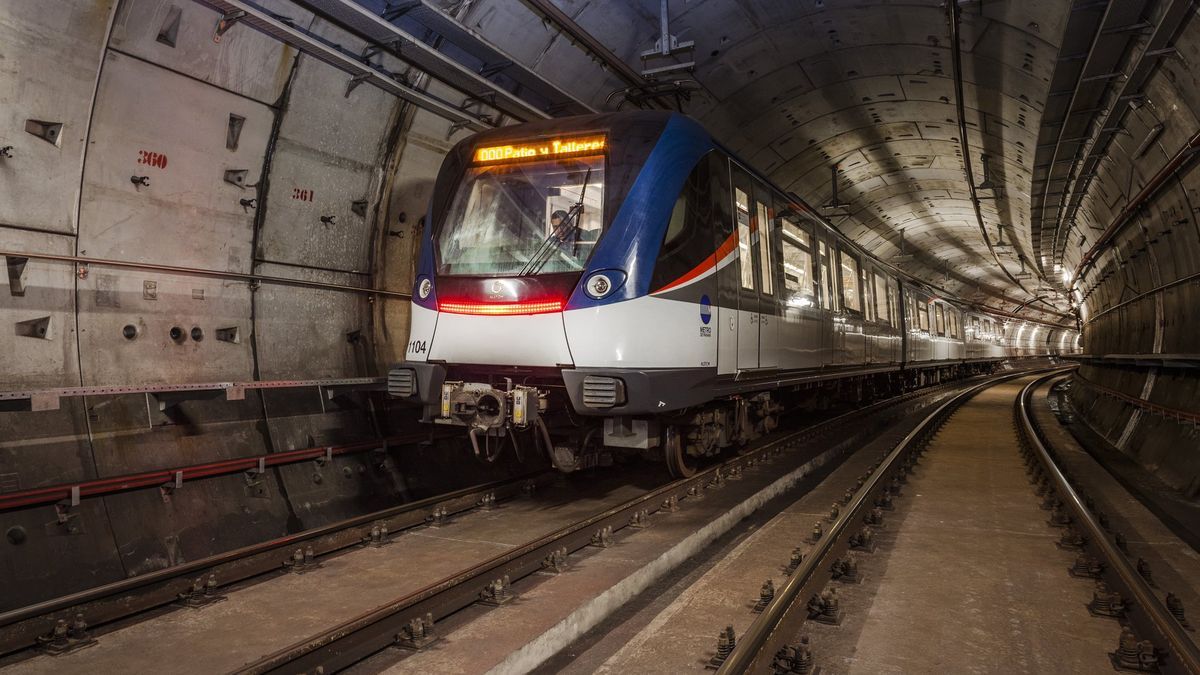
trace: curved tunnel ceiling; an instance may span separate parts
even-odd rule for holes
[[[695,81],[682,109],[696,117],[745,160],[815,206],[826,206],[832,199],[831,166],[837,166],[839,208],[826,210],[831,221],[865,248],[903,269],[958,296],[1009,311],[1028,305],[1025,315],[1055,322],[1067,320],[1067,298],[1042,278],[1030,232],[1031,185],[1038,132],[1071,3],[984,2],[963,4],[960,10],[964,119],[988,246],[980,230],[966,177],[959,133],[950,27],[945,6],[939,1],[872,3],[805,1],[696,0],[670,3],[670,31],[681,41],[695,41],[695,71],[670,76]],[[547,26],[525,4],[487,0],[454,4],[464,22],[597,107],[611,107],[627,84]],[[625,63],[639,67],[639,53],[652,47],[660,29],[657,0],[622,3],[591,0],[555,4]]]

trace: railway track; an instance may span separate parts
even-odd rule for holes
[[[5,612],[0,613],[0,655],[40,646],[57,627],[72,626],[81,620],[90,627],[121,621],[173,603],[200,604],[219,597],[222,589],[297,564],[315,565],[324,557],[425,524],[435,517],[458,514],[485,504],[505,501],[554,478],[554,472],[542,471],[507,480],[492,482],[417,501],[175,566]]]
[[[1090,653],[1091,658],[1123,669],[1171,673],[1200,673],[1200,653],[1178,605],[1173,613],[1163,590],[1152,587],[1147,571],[1131,559],[1123,539],[1091,505],[1093,501],[1062,465],[1031,412],[1033,391],[1062,373],[1058,371],[1031,379],[1012,399],[1013,447],[999,450],[1019,453],[1031,485],[1053,525],[1063,528],[1059,547],[1078,551],[1071,573],[1100,581],[1089,610],[1120,619],[1121,627],[1106,643],[1106,654]],[[883,507],[888,508],[922,461],[922,453],[942,432],[962,442],[963,435],[975,435],[974,441],[983,442],[980,428],[966,428],[950,418],[981,392],[997,384],[993,381],[970,387],[937,407],[847,491],[848,501],[799,563],[793,565],[788,579],[763,602],[762,612],[742,635],[723,634],[711,664],[721,673],[812,673],[818,667],[808,635],[815,622],[832,623],[840,615],[834,581],[848,572],[849,553],[861,545],[864,528],[883,527]],[[1038,610],[1053,614],[1051,598],[1038,598]],[[948,554],[944,564],[964,564]],[[1087,638],[1077,633],[1073,641],[1087,645]],[[905,629],[892,625],[893,637]],[[934,486],[926,480],[921,484],[928,490]],[[1082,615],[1082,606],[1070,609]]]
[[[660,486],[486,559],[473,561],[438,580],[315,633],[244,665],[238,672],[332,672],[358,662],[392,645],[419,648],[436,636],[431,624],[481,600],[503,605],[509,585],[526,576],[556,565],[555,561],[624,529],[638,530],[639,522],[697,499],[711,488],[753,470],[754,466],[783,456],[815,439],[840,430],[864,431],[862,421],[880,412],[920,398],[943,395],[952,388],[966,386],[961,382],[930,388],[891,398],[803,429],[780,433],[762,440],[752,451],[698,472],[695,476]],[[45,635],[54,624],[82,612],[92,624],[125,618],[171,602],[187,603],[189,596],[201,603],[209,589],[197,590],[209,576],[216,576],[222,586],[279,570],[285,561],[305,565],[354,546],[375,543],[447,513],[454,514],[520,495],[525,486],[553,480],[551,474],[537,474],[506,482],[490,484],[391,509],[127,581],[0,616],[2,634],[5,646],[26,647]],[[777,464],[766,472],[783,472]]]
[[[563,557],[629,528],[636,529],[659,512],[668,512],[703,496],[707,490],[738,478],[758,464],[774,460],[786,452],[821,436],[855,425],[886,408],[931,395],[952,385],[943,385],[887,399],[803,429],[776,434],[755,445],[751,451],[697,472],[694,476],[669,483],[449,576],[425,588],[403,595],[371,611],[299,641],[247,665],[238,672],[247,674],[281,672],[332,672],[343,669],[397,643],[412,648],[419,647],[422,639],[429,639],[428,626],[474,603],[502,604],[509,585],[552,564],[555,556]],[[786,468],[775,465],[769,470],[784,473]]]

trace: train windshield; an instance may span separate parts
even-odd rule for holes
[[[446,219],[436,238],[440,275],[461,275],[517,276],[581,271],[601,234],[603,226],[604,156],[596,156],[473,167],[468,170],[454,198]]]

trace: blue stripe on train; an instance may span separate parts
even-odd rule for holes
[[[609,229],[600,240],[583,276],[566,306],[566,310],[581,309],[634,299],[648,294],[654,264],[659,252],[672,209],[688,176],[700,158],[716,147],[710,135],[696,122],[677,113],[671,117],[617,213]],[[603,300],[595,300],[585,294],[583,281],[593,272],[606,269],[623,269],[628,276],[624,285]]]

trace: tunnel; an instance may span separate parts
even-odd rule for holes
[[[384,542],[402,527],[441,527],[442,517],[547,490],[618,495],[664,465],[681,481],[798,424],[825,424],[889,398],[949,390],[988,376],[1058,369],[1059,379],[1036,395],[1113,479],[1194,548],[1200,535],[1200,251],[1200,81],[1200,20],[1187,0],[12,0],[0,4],[0,321],[0,627],[0,666],[39,668],[28,650],[88,646],[133,614],[243,584],[284,568],[321,567],[325,552]],[[537,221],[533,258],[508,267],[471,256],[495,231],[452,229],[487,208]],[[561,655],[544,659],[458,664],[459,672],[570,668]],[[800,345],[787,317],[822,314],[832,336]],[[747,366],[745,350],[688,346],[736,329],[760,345]],[[914,370],[904,356],[916,338],[960,344]],[[405,610],[405,645],[424,648],[424,610]],[[1188,662],[1168,635],[1154,642],[1168,669]],[[400,508],[437,503],[408,525],[380,525]],[[210,576],[209,569],[258,555],[271,562]],[[1064,504],[1080,488],[1039,469]],[[672,249],[677,227],[716,229]],[[996,425],[1021,427],[997,406],[977,424]],[[502,606],[508,577],[499,573],[486,599]],[[741,498],[747,519],[778,496]],[[756,277],[749,264],[769,257],[779,268]],[[804,646],[778,657],[802,671]],[[137,666],[98,657],[87,668]],[[558,166],[533,182],[537,161]],[[556,547],[538,559],[557,571]],[[585,545],[607,546],[603,526]],[[486,355],[456,367],[462,353]]]

